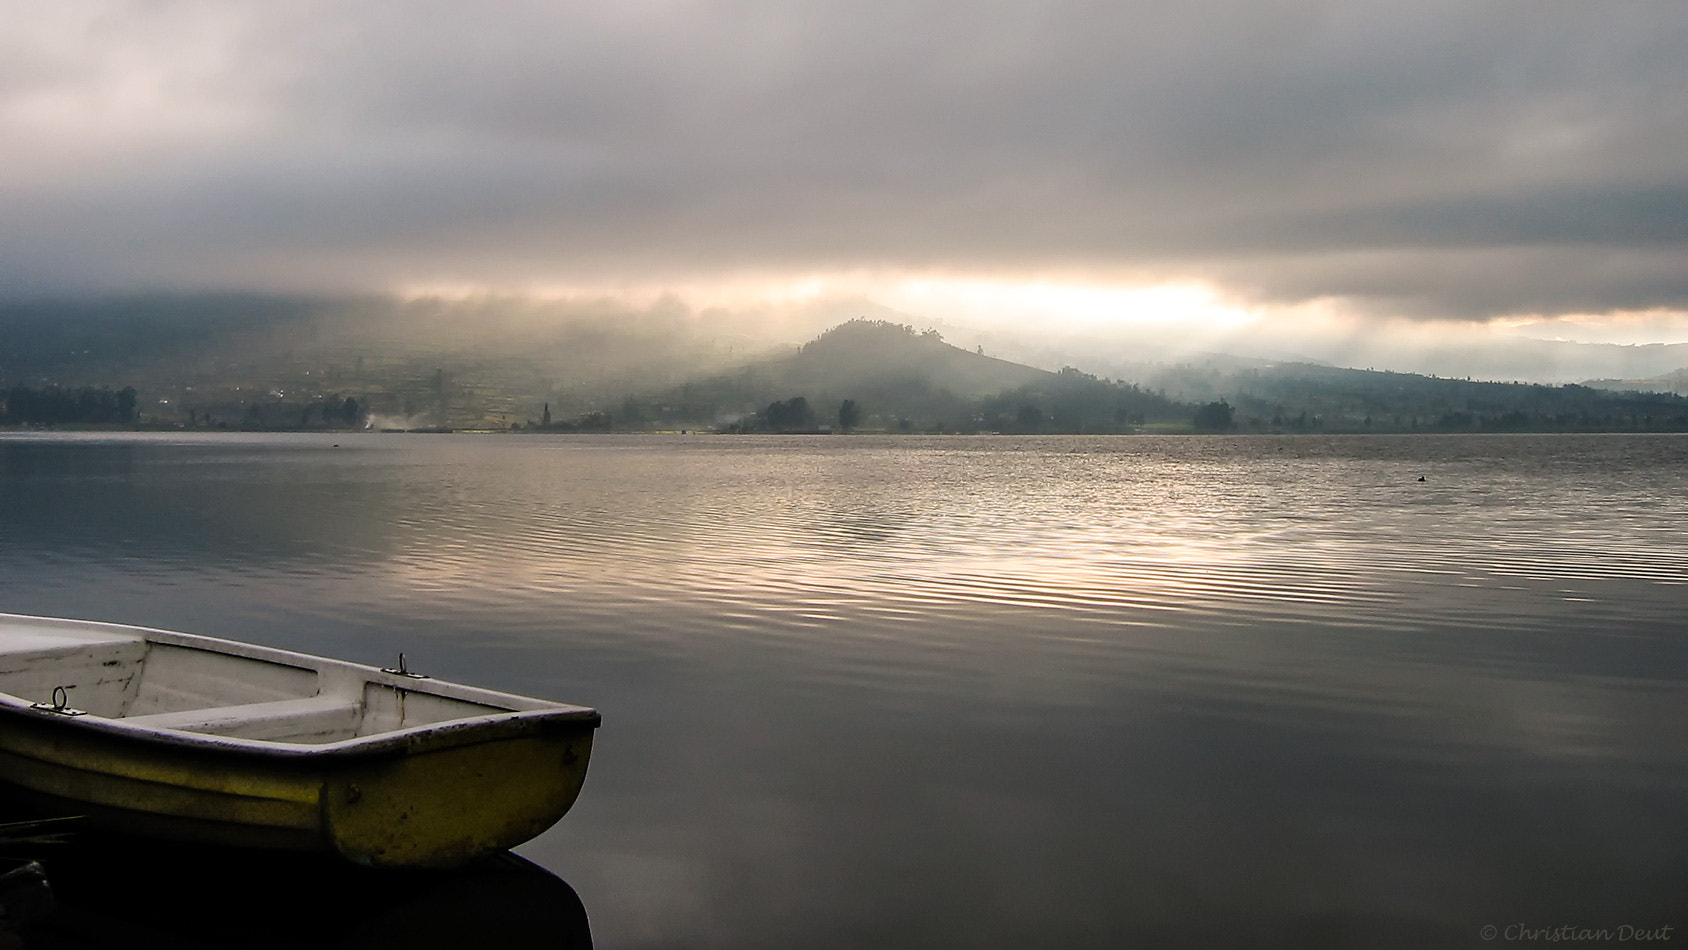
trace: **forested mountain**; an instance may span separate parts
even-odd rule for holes
[[[621,423],[633,426],[731,426],[748,431],[834,426],[906,431],[1099,433],[1191,430],[1257,432],[1569,431],[1688,431],[1688,399],[1666,394],[1604,391],[1578,385],[1557,386],[1499,383],[1347,369],[1304,363],[1275,363],[1215,355],[1196,361],[1146,367],[1146,381],[1109,381],[1070,367],[1054,374],[951,347],[933,332],[881,321],[856,320],[836,328],[794,352],[744,366],[735,371],[624,401]]]
[[[864,425],[889,428],[917,420],[924,426],[968,422],[978,400],[1012,389],[1033,386],[1053,379],[1056,374],[962,350],[944,342],[939,334],[885,321],[858,319],[842,324],[801,347],[736,369],[628,399],[623,411],[641,421],[691,425],[731,424],[764,409],[772,402],[800,396],[811,406],[827,410],[816,424],[828,424],[831,415],[846,399],[865,409]]]
[[[592,302],[321,300],[229,296],[0,306],[0,425],[129,425],[277,429],[377,428],[808,431],[822,429],[1006,433],[1179,431],[1320,432],[1688,430],[1688,399],[1669,393],[1610,391],[1587,386],[1520,385],[1207,354],[1174,362],[1134,361],[1130,378],[1104,379],[1082,366],[1049,371],[952,346],[935,331],[881,319],[851,319],[798,346],[754,323],[739,323],[660,302],[642,310]]]
[[[1688,367],[1660,375],[1645,378],[1623,379],[1595,379],[1589,380],[1584,384],[1595,388],[1619,391],[1633,391],[1671,393],[1688,396]]]
[[[791,353],[624,402],[624,422],[665,426],[722,426],[754,430],[806,429],[825,426],[910,431],[977,432],[1129,432],[1149,423],[1188,423],[1192,408],[1130,385],[1103,380],[1070,368],[1055,374],[948,345],[937,332],[884,321],[860,319],[844,323]]]
[[[501,427],[538,413],[547,401],[560,413],[582,412],[614,403],[629,390],[674,383],[758,354],[771,346],[750,327],[703,319],[684,308],[661,302],[642,309],[595,301],[537,302],[505,299],[286,298],[257,295],[170,296],[0,304],[0,390],[22,385],[31,389],[132,386],[140,393],[139,418],[163,424],[260,428],[313,428],[345,424],[338,411],[349,397],[361,406],[360,425],[461,428]]]
[[[1209,375],[1194,371],[1186,373],[1186,391],[1199,400],[1211,393],[1234,406],[1236,427],[1246,431],[1335,432],[1446,431],[1688,431],[1688,399],[1669,394],[1601,390],[1574,384],[1561,386],[1489,382],[1397,373],[1389,373],[1290,363]]]

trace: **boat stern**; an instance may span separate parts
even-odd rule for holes
[[[526,842],[555,824],[572,807],[584,782],[596,724],[595,719],[544,723],[530,734],[422,749],[407,749],[387,755],[351,760],[327,772],[322,801],[325,833],[333,849],[357,864],[380,867],[449,867]]]

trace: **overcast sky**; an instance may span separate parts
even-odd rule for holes
[[[1400,0],[1234,0],[1206,3],[793,0],[720,2],[312,2],[0,0],[0,296],[210,288],[294,291],[687,289],[702,295],[858,291],[900,305],[979,307],[1106,321],[1186,295],[1209,318],[1252,308],[1339,317],[1486,320],[1609,314],[1667,337],[1688,319],[1688,8],[1679,0]]]

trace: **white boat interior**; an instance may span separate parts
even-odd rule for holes
[[[555,707],[535,701],[342,662],[208,638],[77,621],[0,615],[0,693],[60,713],[105,718],[138,727],[259,741],[322,744],[383,734],[410,728],[527,709]]]

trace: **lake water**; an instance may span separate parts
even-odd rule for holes
[[[578,891],[599,947],[1482,946],[1485,924],[1505,943],[1560,925],[1688,929],[1688,436],[1181,437],[606,437],[389,435],[0,436],[0,610],[157,625],[388,666],[402,649],[413,668],[478,685],[592,705],[604,715],[582,799],[557,827],[519,850]]]

